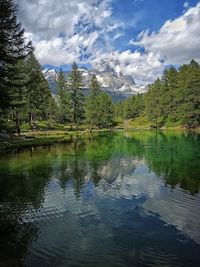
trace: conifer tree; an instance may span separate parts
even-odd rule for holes
[[[27,110],[29,119],[29,123],[32,127],[35,123],[36,118],[40,118],[45,119],[46,117],[46,111],[48,108],[49,103],[51,102],[52,97],[49,88],[48,83],[44,77],[42,73],[42,69],[34,54],[35,53],[31,53],[28,58],[27,61],[27,69],[29,78],[28,82],[27,99]]]
[[[11,80],[11,85],[10,89],[12,90],[12,95],[11,93],[9,104],[9,108],[11,111],[11,118],[15,123],[15,128],[17,133],[19,134],[20,132],[20,125],[21,125],[25,110],[25,107],[27,103],[27,96],[28,86],[27,88],[28,82],[28,78],[26,70],[26,64],[25,60],[19,60],[15,66],[15,72]]]
[[[69,91],[68,87],[64,74],[62,70],[60,70],[60,71],[57,78],[57,92],[58,96],[59,114],[59,121],[62,123],[67,121],[69,122],[71,118],[71,107]]]
[[[163,123],[167,120],[170,122],[175,122],[177,119],[177,112],[178,100],[176,96],[178,89],[178,73],[175,67],[171,66],[169,69],[165,70],[165,71],[162,77],[162,82],[161,80],[162,85],[160,89],[162,92],[161,91],[160,107],[162,104],[162,108],[167,116],[165,115],[163,118]]]
[[[86,121],[90,126],[91,131],[93,127],[98,125],[98,114],[99,108],[98,97],[100,93],[100,84],[99,84],[95,75],[93,75],[91,79],[90,86],[90,94],[87,98],[86,100],[85,111]]]
[[[17,17],[16,15],[17,11],[17,7],[12,0],[0,0],[0,111],[3,112],[3,110],[7,109],[10,101],[10,95],[12,95],[12,82],[15,84],[13,77],[15,74],[16,65],[19,60],[24,59],[27,55],[32,49],[31,43],[25,44],[24,30],[19,22],[17,22]]]
[[[84,97],[82,88],[83,86],[82,81],[82,77],[80,72],[76,63],[74,62],[72,66],[72,70],[70,74],[69,81],[69,91],[71,107],[72,121],[76,126],[77,127],[83,119],[84,117]]]
[[[98,109],[97,114],[97,123],[100,129],[101,128],[111,128],[112,124],[113,126],[114,114],[114,108],[111,97],[107,94],[103,92],[97,96]]]
[[[178,112],[179,119],[182,124],[189,128],[194,128],[199,126],[200,124],[200,66],[196,61],[192,60],[189,65],[184,65],[184,66],[180,68],[179,75],[179,89],[177,93],[177,97],[179,100],[179,104],[177,108]]]
[[[146,97],[146,111],[149,118],[149,119],[155,123],[156,128],[159,126],[160,120],[162,113],[162,106],[161,101],[162,95],[162,84],[160,80],[161,79],[157,79],[154,84],[150,86],[149,91]]]

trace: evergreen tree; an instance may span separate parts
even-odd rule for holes
[[[100,129],[101,128],[111,128],[112,124],[113,126],[114,114],[114,108],[111,97],[110,96],[103,92],[97,96],[98,111],[97,112],[97,123]]]
[[[90,84],[91,95],[95,96],[99,95],[101,88],[101,87],[95,75],[92,75],[91,81]]]
[[[29,79],[28,83],[27,100],[27,109],[29,120],[29,125],[34,126],[36,118],[46,119],[47,115],[47,108],[48,110],[50,104],[52,104],[52,97],[49,88],[48,83],[44,77],[42,73],[42,69],[34,54],[32,53],[31,53],[28,58],[27,63],[27,68]]]
[[[141,95],[139,94],[129,98],[123,102],[122,111],[123,109],[122,116],[123,118],[127,120],[128,119],[136,118],[140,116],[144,111],[144,97]]]
[[[123,114],[124,116],[124,109],[125,101],[121,101],[114,104],[114,117],[116,121],[120,121],[124,118]]]
[[[26,65],[25,60],[19,60],[15,66],[15,72],[11,80],[12,85],[10,89],[12,90],[12,95],[10,96],[9,107],[9,108],[11,112],[11,118],[15,123],[15,128],[17,133],[19,134],[20,132],[20,125],[21,125],[25,109],[25,107],[27,103],[27,93],[28,87],[27,89],[28,79],[26,69]]]
[[[85,111],[86,121],[90,126],[91,131],[93,127],[98,125],[98,110],[99,108],[98,97],[100,93],[100,84],[99,84],[95,75],[93,75],[91,79],[90,86],[90,94],[87,98],[86,100]]]
[[[149,91],[146,97],[146,112],[150,120],[154,122],[156,128],[159,126],[161,117],[162,115],[162,103],[161,105],[162,97],[162,81],[161,83],[160,79],[157,79],[154,84],[150,86]]]
[[[84,116],[84,96],[82,90],[83,85],[82,82],[82,77],[80,72],[76,63],[73,63],[72,68],[69,79],[69,91],[71,107],[72,119],[72,121],[78,128],[78,124],[83,120]]]
[[[162,104],[162,109],[164,110],[163,123],[167,122],[165,121],[173,122],[171,123],[176,122],[177,118],[177,112],[178,100],[176,96],[178,88],[178,73],[176,69],[172,66],[164,72],[164,74],[162,78],[162,87],[159,89],[162,90],[161,94],[161,98],[160,107]]]
[[[177,93],[177,97],[179,101],[179,106],[178,104],[177,110],[180,122],[187,127],[198,127],[200,124],[200,67],[196,61],[192,60],[191,63],[180,68],[179,77],[179,89]]]
[[[10,99],[10,95],[13,93],[11,89],[13,83],[15,87],[15,82],[12,77],[15,76],[15,70],[17,67],[16,65],[18,61],[25,58],[32,48],[31,43],[25,44],[24,30],[21,26],[21,24],[17,22],[17,15],[16,17],[17,10],[16,6],[12,0],[0,0],[0,111],[2,112],[3,110],[8,108],[9,103]]]
[[[173,67],[171,67],[165,71],[161,80],[157,80],[151,85],[149,90],[146,95],[146,112],[151,120],[155,122],[156,126],[169,125],[185,125],[185,127],[198,127],[200,124],[200,67],[198,63],[192,60],[190,64],[181,66],[178,71]]]
[[[71,117],[71,108],[70,97],[68,87],[63,71],[61,70],[58,75],[57,80],[57,90],[58,96],[59,114],[59,120],[62,124],[62,122],[70,121]]]

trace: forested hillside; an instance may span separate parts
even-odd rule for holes
[[[166,69],[161,79],[157,79],[154,83],[150,85],[147,93],[142,95],[138,95],[128,99],[123,102],[116,105],[116,116],[126,120],[130,119],[134,119],[138,117],[147,117],[154,127],[171,126],[183,126],[187,128],[197,128],[200,124],[200,65],[193,60],[187,65],[182,65],[178,70],[173,67]]]

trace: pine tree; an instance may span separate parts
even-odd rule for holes
[[[34,54],[35,53],[31,53],[28,58],[26,62],[28,77],[27,103],[26,108],[27,106],[27,112],[30,126],[34,128],[36,119],[43,119],[43,120],[47,119],[47,116],[50,112],[49,108],[52,106],[54,101],[50,92],[47,80],[44,77],[42,73],[42,69]]]
[[[91,79],[90,86],[90,94],[87,98],[86,100],[85,111],[86,121],[90,126],[91,131],[93,127],[98,125],[98,103],[98,97],[100,93],[100,84],[99,84],[95,75],[93,75]]]
[[[179,77],[179,88],[177,96],[179,100],[179,106],[177,107],[179,118],[182,124],[189,128],[198,127],[200,124],[200,67],[198,63],[196,61],[192,60],[189,65],[184,65],[184,66],[180,68]]]
[[[98,111],[97,112],[97,123],[100,129],[101,128],[111,128],[112,124],[113,126],[114,112],[114,108],[111,97],[110,96],[103,92],[97,96]]]
[[[72,121],[76,126],[77,127],[83,119],[84,117],[84,96],[82,90],[83,85],[82,82],[82,77],[80,72],[76,63],[73,63],[72,68],[69,79],[69,92],[71,105]]]
[[[57,80],[57,92],[58,96],[59,114],[59,121],[62,123],[67,121],[69,122],[71,118],[71,107],[69,91],[68,87],[63,71],[61,70],[58,75]]]
[[[167,120],[170,122],[176,122],[177,118],[177,106],[179,105],[178,100],[176,96],[178,89],[178,73],[176,69],[172,66],[164,72],[162,79],[162,86],[161,91],[162,89],[161,97],[161,101],[160,105],[162,105],[163,109],[164,110],[166,115],[165,115],[163,119],[163,124]]]
[[[158,127],[160,123],[160,119],[162,115],[162,107],[163,107],[161,103],[162,103],[162,81],[161,83],[160,79],[157,79],[154,84],[150,86],[149,91],[146,97],[146,112],[150,120],[154,122],[156,128]]]
[[[95,75],[92,75],[91,81],[90,84],[91,95],[95,96],[99,95],[101,87]]]
[[[10,89],[12,90],[12,95],[10,96],[9,107],[9,108],[11,112],[11,118],[15,123],[15,128],[17,133],[20,134],[20,126],[22,122],[22,119],[24,115],[25,109],[26,104],[27,104],[28,78],[26,70],[26,64],[25,60],[19,60],[15,66],[15,72],[11,80],[12,87],[11,85]]]
[[[173,67],[172,67],[165,71],[161,80],[157,80],[150,86],[150,90],[146,95],[146,111],[150,119],[154,121],[157,126],[166,125],[184,125],[189,128],[198,127],[200,124],[200,67],[198,63],[192,60],[190,64],[181,66],[178,71]]]
[[[12,0],[0,0],[0,109],[1,111],[8,108],[9,103],[10,99],[10,95],[12,95],[12,83],[16,84],[13,78],[15,74],[16,65],[19,60],[24,59],[27,55],[32,49],[31,43],[25,44],[24,30],[21,26],[21,24],[17,22],[17,17],[16,15],[17,11],[17,7]]]

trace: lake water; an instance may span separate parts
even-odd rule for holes
[[[75,267],[84,266],[90,267],[175,266],[200,267],[200,134],[190,133],[122,132],[117,133],[103,133],[88,139],[76,140],[69,144],[59,144],[43,148],[37,148],[1,156],[0,161],[0,266],[19,267],[17,266],[40,267]]]

